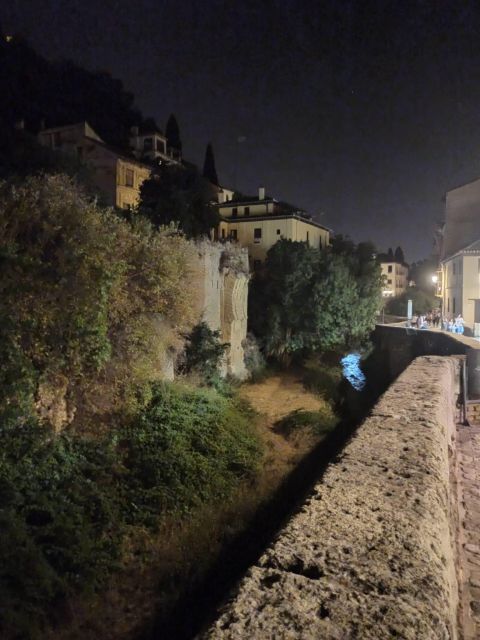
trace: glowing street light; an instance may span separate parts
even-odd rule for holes
[[[438,276],[435,274],[431,276],[432,283],[436,284],[438,281]]]

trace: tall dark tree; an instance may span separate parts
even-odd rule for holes
[[[215,165],[215,161],[213,149],[212,144],[208,142],[206,149],[203,170],[203,176],[213,184],[218,185],[219,183]]]
[[[180,136],[180,132],[178,123],[174,114],[172,113],[169,117],[166,126],[165,134],[167,138],[168,145],[171,147],[180,151],[182,150],[182,144]]]
[[[141,190],[140,210],[157,228],[174,222],[178,223],[181,230],[189,237],[198,237],[209,235],[210,231],[218,225],[219,220],[218,211],[211,205],[212,197],[212,189],[207,180],[202,177],[196,167],[192,166],[180,167],[174,165],[160,166],[155,176],[143,182]]]
[[[394,257],[395,257],[395,261],[399,263],[404,263],[405,261],[404,254],[402,248],[399,246],[396,247]]]

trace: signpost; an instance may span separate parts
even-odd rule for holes
[[[412,301],[410,298],[407,303],[407,318],[408,318],[407,322],[407,326],[410,327],[411,325],[413,306]]]

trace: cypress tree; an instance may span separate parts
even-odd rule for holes
[[[166,126],[165,134],[168,142],[168,146],[172,147],[180,151],[182,150],[182,144],[180,136],[180,132],[178,123],[174,114],[172,113],[169,117]]]
[[[204,164],[203,169],[203,176],[215,185],[218,185],[218,178],[215,165],[215,161],[212,144],[209,142],[206,148]]]

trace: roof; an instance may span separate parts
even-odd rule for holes
[[[85,138],[93,142],[93,143],[106,149],[120,158],[124,160],[150,170],[153,169],[151,165],[142,162],[138,160],[132,155],[130,156],[125,150],[121,150],[105,142],[101,138],[89,124],[87,121],[82,121],[73,124],[56,127],[51,127],[44,129],[39,132],[39,136],[41,134],[57,131],[61,131],[83,127],[84,131],[84,138]],[[87,134],[89,129],[93,134],[93,136]]]
[[[446,262],[460,255],[470,254],[474,255],[476,254],[480,254],[480,239],[479,239],[459,250],[453,254],[443,259],[441,262]]]

